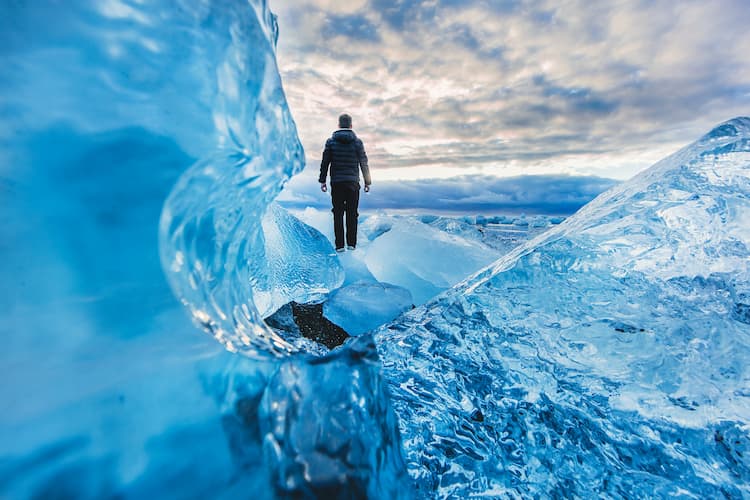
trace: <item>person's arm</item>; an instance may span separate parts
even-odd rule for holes
[[[319,182],[321,185],[321,191],[326,192],[327,190],[326,181],[329,167],[331,163],[332,153],[330,145],[330,141],[326,141],[325,147],[323,153],[320,168]]]
[[[370,191],[371,179],[368,162],[368,159],[364,147],[362,140],[357,140],[357,152],[359,164],[364,180],[365,185],[364,189],[365,193]]]

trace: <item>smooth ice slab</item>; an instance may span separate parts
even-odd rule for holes
[[[477,241],[470,240],[455,234],[451,234],[410,218],[394,218],[387,221],[387,229],[380,226],[378,216],[367,219],[365,227],[370,226],[376,231],[380,228],[382,232],[372,240],[366,248],[365,261],[369,269],[378,281],[389,283],[409,289],[417,306],[492,262],[500,256],[499,252]]]
[[[413,300],[410,292],[404,288],[384,283],[360,281],[334,291],[322,307],[324,316],[353,336],[360,335],[396,318],[397,316],[413,307]]]

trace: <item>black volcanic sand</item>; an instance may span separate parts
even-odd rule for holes
[[[319,343],[330,349],[343,344],[350,337],[346,331],[323,316],[323,303],[313,304],[302,304],[292,301],[264,320],[269,326],[282,330],[300,334],[304,337]],[[291,309],[291,318],[294,324],[289,321],[289,309]]]

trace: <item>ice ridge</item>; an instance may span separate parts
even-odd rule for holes
[[[747,320],[750,284],[750,129],[744,117],[726,123],[627,182],[600,195],[568,220],[519,248],[437,298],[378,331],[375,336],[399,419],[409,470],[429,496],[590,496],[639,497],[677,495],[744,497],[750,494],[749,434],[750,327]]]

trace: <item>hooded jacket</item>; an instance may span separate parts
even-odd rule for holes
[[[368,160],[365,152],[363,143],[351,129],[339,129],[326,142],[321,164],[319,180],[321,184],[326,182],[329,165],[330,171],[331,183],[346,182],[360,182],[359,174],[360,168],[366,186],[372,184],[368,164]]]

